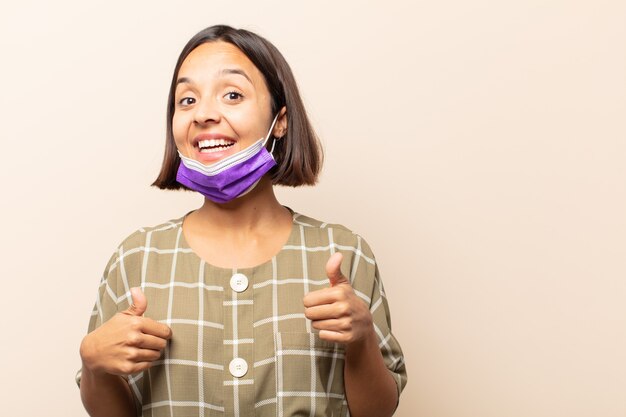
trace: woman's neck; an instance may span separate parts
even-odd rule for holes
[[[275,256],[287,242],[293,227],[292,214],[276,200],[270,179],[265,177],[249,194],[225,204],[216,204],[209,200],[199,209],[187,215],[182,226],[185,239],[195,253],[209,264],[224,268],[239,268],[259,265]]]
[[[250,193],[224,204],[218,204],[206,198],[203,206],[194,213],[196,218],[197,225],[201,225],[214,231],[222,231],[230,233],[247,233],[273,225],[291,215],[277,200],[269,177],[264,177]]]

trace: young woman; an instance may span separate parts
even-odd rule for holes
[[[308,120],[290,68],[276,47],[258,35],[226,26],[212,26],[196,34],[183,49],[176,66],[168,100],[166,151],[161,171],[154,185],[163,189],[190,189],[206,196],[201,208],[161,225],[140,229],[122,241],[106,266],[87,334],[81,344],[82,369],[78,376],[83,403],[91,416],[348,416],[392,416],[407,378],[401,348],[391,333],[389,310],[374,257],[366,241],[343,226],[327,224],[297,213],[277,202],[272,185],[300,186],[314,184],[321,166],[321,147]]]

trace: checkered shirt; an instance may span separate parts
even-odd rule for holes
[[[400,393],[408,380],[401,348],[391,332],[390,313],[375,259],[368,245],[361,237],[342,226],[324,223],[293,212],[292,231],[281,251],[268,261],[252,268],[226,269],[210,265],[193,252],[182,233],[183,217],[154,227],[140,229],[125,239],[110,258],[101,281],[88,332],[92,331],[132,303],[130,287],[140,286],[146,296],[149,305],[144,315],[172,327],[173,336],[159,360],[148,370],[127,377],[136,401],[138,415],[149,416],[349,416],[345,394],[343,372],[345,355],[343,345],[321,340],[304,314],[303,297],[309,292],[329,286],[325,270],[327,259],[338,250],[345,256],[341,269],[351,282],[355,292],[370,308],[382,355]],[[234,274],[244,274],[244,284],[233,279]]]

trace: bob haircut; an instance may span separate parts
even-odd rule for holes
[[[233,44],[246,55],[262,74],[271,97],[271,107],[273,116],[284,106],[287,110],[287,133],[275,143],[274,156],[277,163],[269,172],[273,184],[292,186],[311,185],[315,184],[322,164],[323,154],[320,142],[309,121],[292,72],[287,62],[275,46],[262,37],[244,29],[237,29],[224,25],[215,25],[201,31],[191,38],[182,51],[176,64],[169,92],[167,108],[166,141],[164,157],[159,175],[151,185],[163,189],[189,189],[176,181],[176,174],[181,160],[177,152],[172,129],[172,122],[175,109],[175,95],[176,83],[181,65],[190,52],[203,43],[222,41]]]

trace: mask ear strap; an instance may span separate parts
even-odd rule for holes
[[[273,129],[277,120],[279,114],[276,114],[275,118],[274,118],[267,135],[264,140],[263,145],[264,146],[266,145],[267,141],[271,135]],[[272,148],[273,150],[273,145]]]
[[[273,152],[277,141],[276,138],[273,138],[273,141],[271,149],[269,153],[273,156]]]

